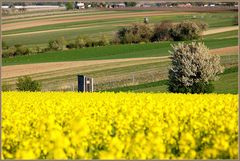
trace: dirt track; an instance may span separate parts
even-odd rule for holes
[[[207,35],[219,33],[224,32],[236,30],[238,30],[239,27],[237,26],[231,26],[229,27],[224,27],[213,29],[211,29],[203,33],[203,35]]]
[[[5,31],[18,29],[32,27],[38,26],[49,25],[64,23],[72,22],[76,22],[92,20],[99,20],[106,19],[121,18],[138,17],[149,16],[168,15],[172,15],[191,14],[190,12],[186,12],[170,13],[164,13],[161,11],[150,11],[152,12],[135,13],[121,14],[123,13],[118,14],[110,15],[109,14],[84,16],[77,16],[72,18],[66,17],[68,18],[59,18],[40,20],[36,20],[24,22],[20,22],[5,24],[2,25],[2,31]]]

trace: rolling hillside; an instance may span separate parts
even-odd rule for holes
[[[77,86],[76,78],[77,74],[83,74],[94,78],[95,85],[95,90],[99,91],[104,90],[132,89],[136,92],[155,92],[166,92],[166,87],[167,71],[169,67],[169,51],[173,42],[166,41],[157,43],[117,45],[112,45],[101,47],[77,49],[44,53],[35,55],[19,56],[12,58],[3,58],[2,79],[3,83],[11,89],[15,89],[15,83],[18,77],[24,75],[30,75],[34,80],[39,80],[42,84],[44,91],[55,90],[76,90]],[[109,38],[122,26],[129,25],[136,22],[142,22],[144,17],[148,16],[151,24],[160,22],[164,20],[170,20],[174,22],[178,22],[186,19],[196,21],[203,21],[209,24],[209,30],[204,33],[203,42],[209,47],[212,54],[217,54],[221,55],[221,61],[227,70],[234,68],[235,69],[237,65],[238,42],[237,33],[238,26],[234,25],[234,20],[237,13],[233,12],[212,13],[200,12],[146,11],[93,11],[80,12],[72,11],[59,11],[53,14],[43,13],[32,13],[31,15],[3,17],[3,39],[8,45],[21,44],[25,45],[31,48],[36,46],[45,47],[49,41],[63,36],[69,41],[73,41],[79,35],[88,35],[93,38],[98,39],[102,33],[107,34]],[[219,81],[215,82],[217,93],[236,93],[237,81],[237,69],[231,72],[222,74]],[[231,85],[225,87],[226,83]]]

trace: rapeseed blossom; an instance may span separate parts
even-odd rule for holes
[[[54,92],[2,92],[2,157],[5,159],[221,159],[225,158],[232,159],[237,159],[238,155],[238,96],[229,94],[171,94],[121,93],[94,93]]]

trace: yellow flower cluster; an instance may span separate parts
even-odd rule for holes
[[[210,94],[205,95],[178,94],[114,93],[104,93],[42,92],[2,92],[2,157],[5,159],[106,159],[196,159],[228,158],[235,159],[238,157],[238,96],[228,94],[224,95]]]

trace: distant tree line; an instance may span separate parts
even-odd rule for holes
[[[9,46],[3,40],[2,44],[3,50],[2,55],[4,58],[17,56],[24,55],[28,55],[48,52],[49,51],[60,51],[68,49],[80,48],[97,47],[104,46],[112,44],[131,44],[152,42],[167,41],[185,41],[197,39],[201,38],[202,33],[206,30],[208,26],[206,23],[194,21],[184,21],[177,23],[173,23],[169,21],[164,21],[160,23],[152,25],[150,24],[140,23],[132,24],[131,26],[123,27],[119,29],[114,37],[110,38],[104,34],[100,35],[99,39],[91,38],[87,36],[81,35],[75,38],[75,41],[68,41],[63,37],[57,38],[59,39],[49,41],[48,46],[44,48],[36,47],[31,49],[23,45],[19,45]]]
[[[169,21],[164,21],[164,22],[157,24],[155,24],[153,28],[151,25],[145,24],[133,24],[132,26],[128,27],[124,27],[120,29],[117,33],[117,37],[119,42],[123,44],[130,43],[152,42],[161,41],[167,41],[171,40],[176,41],[184,41],[188,40],[199,39],[204,31],[206,30],[208,26],[206,23],[200,22],[189,21],[185,21],[175,24]]]
[[[94,39],[87,36],[80,36],[76,37],[75,41],[68,41],[63,37],[61,37],[55,40],[51,40],[48,42],[48,46],[44,48],[42,48],[38,46],[31,48],[19,44],[11,46],[8,46],[6,42],[4,41],[2,41],[2,49],[3,49],[2,53],[2,57],[5,58],[13,57],[17,56],[28,55],[32,55],[41,53],[45,53],[51,51],[62,51],[68,49],[78,48],[97,47],[109,45],[111,43],[112,43],[108,37],[106,35],[102,34],[99,39],[99,40]]]

